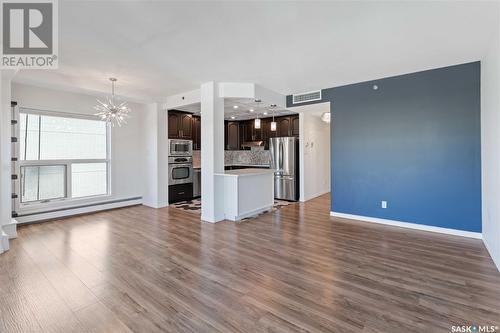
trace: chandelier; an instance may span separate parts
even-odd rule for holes
[[[97,99],[98,105],[94,106],[94,110],[98,111],[95,115],[101,118],[101,120],[105,121],[109,123],[113,126],[118,125],[119,127],[123,124],[126,124],[126,118],[130,118],[129,112],[131,111],[126,102],[120,102],[116,101],[115,97],[114,86],[117,79],[115,78],[108,78],[111,82],[112,86],[112,94],[106,98],[106,102],[103,102]]]

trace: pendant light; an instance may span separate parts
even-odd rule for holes
[[[277,123],[275,122],[274,115],[274,110],[273,112],[273,117],[272,121],[270,125],[270,130],[274,132],[276,131],[277,127]]]
[[[113,126],[117,125],[120,127],[121,125],[126,123],[126,118],[130,118],[129,113],[131,110],[125,101],[120,103],[115,100],[115,91],[114,86],[117,79],[115,78],[108,78],[111,82],[112,88],[112,94],[106,98],[106,102],[104,102],[97,100],[99,104],[93,107],[97,111],[98,111],[95,115],[100,117],[100,119],[109,123]]]
[[[258,118],[258,115],[254,122],[254,128],[256,129],[260,129],[261,127],[261,119]]]

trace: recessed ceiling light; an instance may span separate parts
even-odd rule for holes
[[[251,108],[250,110],[249,108],[249,112],[254,112],[254,109]]]
[[[234,109],[238,109],[238,105],[234,105],[233,108]]]
[[[231,116],[231,119],[235,119],[236,117],[235,116]]]
[[[266,115],[269,113],[267,112],[262,113],[265,115]]]

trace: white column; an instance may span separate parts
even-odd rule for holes
[[[0,174],[0,234],[0,253],[2,253],[8,249],[8,238],[2,227],[4,222],[5,214],[5,204],[3,196],[5,189],[10,184],[6,182],[4,174],[4,166],[5,144],[4,140],[5,132],[5,113],[3,102],[3,82],[2,73],[0,70],[0,100],[2,103],[0,107],[0,161],[1,165]]]
[[[0,88],[1,94],[0,98],[1,102],[0,117],[0,253],[9,249],[9,239],[17,237],[16,228],[16,221],[11,218],[12,201],[11,196],[12,192],[11,187],[11,103],[11,79],[13,75],[1,73]]]
[[[223,203],[224,197],[223,184],[216,181],[215,174],[224,172],[224,99],[219,97],[218,84],[214,82],[209,82],[201,85],[201,142],[201,191],[202,211],[201,220],[209,222],[217,222],[224,219],[224,208]]]
[[[152,103],[147,106],[146,114],[143,115],[143,131],[144,171],[143,175],[144,179],[143,204],[150,207],[157,208],[166,207],[168,204],[168,199],[167,154],[168,150],[167,129],[167,122],[166,111],[160,103]]]

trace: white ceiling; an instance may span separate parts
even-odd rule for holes
[[[278,106],[274,107],[268,105],[261,102],[257,102],[252,99],[244,99],[228,98],[224,100],[224,114],[226,120],[245,120],[259,118],[264,118],[273,116],[282,116],[297,113]],[[185,106],[175,109],[183,111],[190,112],[196,115],[201,115],[201,107],[200,103],[197,103]]]
[[[117,93],[138,99],[160,100],[166,96],[198,88],[201,83],[213,80],[229,82],[254,82],[283,94],[296,93],[477,60],[483,56],[493,31],[498,28],[498,2],[461,1],[379,2],[375,1],[289,2],[241,2],[77,1],[60,0],[59,4],[60,68],[54,71],[42,70],[23,70],[16,76],[15,81],[47,86],[104,92],[109,90],[108,76],[118,77]]]

